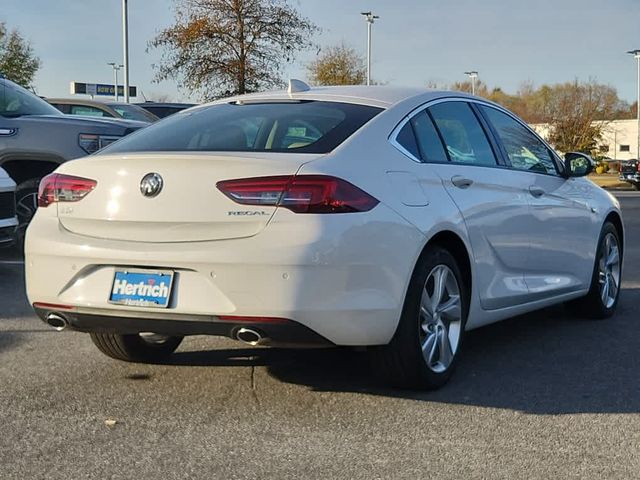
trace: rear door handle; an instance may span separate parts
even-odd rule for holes
[[[0,127],[0,136],[10,136],[14,135],[17,131],[17,128],[12,128]]]
[[[545,190],[537,186],[530,186],[529,189],[529,191],[532,196],[537,198],[540,197],[545,194]]]
[[[467,178],[460,175],[456,175],[451,178],[451,180],[452,184],[457,187],[463,189],[465,189],[469,187],[473,184],[473,180]]]

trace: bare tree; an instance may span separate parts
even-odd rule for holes
[[[41,61],[34,53],[31,44],[16,30],[8,30],[5,23],[0,22],[0,73],[9,79],[25,87],[30,87],[36,72],[41,67]]]
[[[583,83],[576,81],[557,85],[546,89],[543,107],[550,126],[549,140],[557,149],[563,152],[575,150],[591,154],[595,152],[597,144],[601,137],[608,120],[612,118],[619,105],[619,100],[615,91],[612,87],[591,81]]]
[[[364,84],[366,79],[366,67],[364,59],[354,49],[343,44],[327,48],[317,59],[310,63],[307,67],[308,74],[311,82],[317,85],[355,85]]]
[[[175,24],[161,31],[149,44],[149,48],[161,48],[163,55],[155,76],[156,81],[172,78],[178,79],[183,86],[199,93],[204,100],[234,94],[242,94],[274,87],[282,83],[281,70],[283,63],[292,62],[295,52],[311,46],[311,38],[318,28],[311,22],[302,16],[284,0],[176,0]]]

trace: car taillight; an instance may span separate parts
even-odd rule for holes
[[[43,178],[40,183],[38,194],[38,207],[46,207],[53,203],[60,202],[75,202],[80,200],[93,190],[97,184],[95,180],[55,173],[53,173]]]
[[[639,173],[640,171],[640,161],[636,162],[636,169]]]
[[[263,177],[220,181],[216,185],[219,190],[237,203],[246,205],[265,206],[280,206],[288,209],[296,213],[345,213],[369,211],[377,205],[379,201],[359,188],[340,178],[322,175],[300,175],[298,176],[283,176]]]

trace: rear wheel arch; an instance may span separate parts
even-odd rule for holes
[[[34,155],[22,154],[17,157],[11,157],[5,158],[0,161],[0,165],[18,185],[26,181],[34,179],[40,179],[45,176],[54,171],[65,160],[58,157],[51,157],[39,155]]]
[[[459,235],[450,230],[445,230],[437,233],[431,237],[424,247],[414,268],[419,264],[420,260],[432,246],[438,246],[450,252],[458,262],[467,288],[471,293],[473,280],[472,279],[471,256],[469,251],[465,243]]]
[[[459,235],[451,230],[442,230],[433,235],[426,243],[415,260],[411,274],[406,282],[403,306],[409,291],[411,282],[415,275],[424,258],[433,247],[439,247],[448,251],[457,261],[463,277],[465,285],[470,293],[469,298],[472,298],[472,293],[473,277],[471,265],[471,255],[465,243]],[[397,330],[399,323],[399,318],[395,328]]]

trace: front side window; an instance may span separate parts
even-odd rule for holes
[[[145,151],[214,151],[328,153],[345,140],[383,109],[370,106],[333,102],[311,101],[284,101],[256,103],[229,103],[213,105],[175,114],[164,121],[147,127],[100,151],[107,153]]]
[[[428,109],[443,139],[452,162],[476,165],[494,166],[498,163],[484,131],[471,107],[465,102],[445,102],[434,105]]]
[[[505,149],[511,165],[514,169],[549,174],[557,174],[557,168],[549,150],[534,134],[521,124],[508,115],[494,108],[481,106],[482,110],[496,130],[499,137]]]

